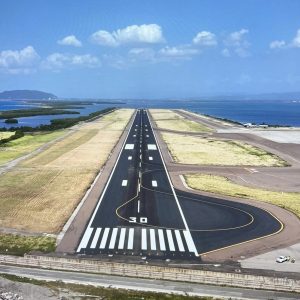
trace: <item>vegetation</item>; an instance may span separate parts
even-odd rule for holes
[[[6,118],[5,123],[10,124],[17,124],[18,122],[18,120],[13,118],[9,118],[11,119],[7,119]]]
[[[159,110],[153,109],[151,110],[150,111],[152,116],[158,128],[170,130],[182,131],[197,132],[207,132],[211,131],[210,129],[202,124],[187,119],[181,116],[177,113],[173,111],[169,110]]]
[[[31,251],[38,251],[47,253],[55,251],[55,238],[51,237],[43,236],[24,236],[12,234],[6,234],[0,233],[0,254],[6,254],[22,256],[26,253],[28,253]]]
[[[243,125],[243,124],[237,121],[235,121],[230,119],[218,117],[205,114],[203,115],[209,118],[215,119],[221,121],[225,121],[223,122],[230,123],[236,125]],[[196,111],[195,114],[197,114]]]
[[[19,139],[12,138],[12,140],[7,140],[12,137],[16,137],[17,132],[0,132],[0,136],[5,136],[6,133],[9,137],[9,134],[12,133],[9,138],[0,139],[0,165],[4,164],[10,161],[30,153],[40,147],[44,144],[56,139],[62,136],[67,132],[61,130],[59,131],[43,133],[27,133],[24,135],[22,131],[18,131]]]
[[[32,90],[13,90],[9,91],[5,91],[0,93],[0,99],[56,99],[58,98],[54,95],[53,94],[40,91]]]
[[[79,112],[66,110],[59,109],[55,108],[44,107],[42,108],[22,109],[16,110],[0,111],[0,119],[18,118],[23,117],[37,116],[46,115],[51,115],[70,114],[79,114]]]
[[[266,166],[285,166],[288,164],[283,160],[275,155],[274,155],[252,145],[237,141],[230,141],[206,138],[170,133],[163,133],[163,138],[166,142],[173,158],[178,163],[211,165],[229,165]]]
[[[244,186],[234,183],[227,178],[222,176],[199,174],[195,174],[191,175],[186,175],[184,176],[188,185],[189,186],[194,189],[218,194],[225,195],[242,198],[248,198],[262,201],[274,204],[283,208],[291,211],[300,217],[300,193],[284,192],[279,192],[256,188]]]
[[[24,136],[24,133],[22,131],[18,130],[17,130],[13,133],[15,134],[10,135],[6,138],[1,138],[0,141],[0,147],[5,144],[9,142],[20,138]],[[0,150],[1,152],[1,148]]]
[[[128,290],[122,289],[111,288],[97,287],[89,285],[84,285],[65,283],[58,281],[55,282],[38,280],[24,277],[21,277],[13,275],[1,274],[1,277],[5,278],[12,281],[32,284],[48,288],[53,291],[54,294],[61,295],[65,292],[67,293],[69,298],[74,292],[74,299],[91,299],[120,300],[136,299],[151,300],[181,300],[185,299],[190,300],[218,300],[217,298],[207,297],[187,296],[183,295],[169,294],[157,293],[153,292],[135,291]]]
[[[14,127],[13,130],[20,130],[24,132],[28,132],[47,131],[53,131],[55,130],[67,128],[75,125],[80,122],[92,120],[105,114],[111,112],[115,110],[115,108],[108,108],[98,111],[94,112],[86,116],[81,116],[74,118],[55,119],[51,120],[51,124],[49,125],[41,125],[37,127],[22,126],[20,127]],[[48,110],[53,110],[50,108],[43,108],[47,111]],[[1,129],[3,131],[7,131],[6,127]],[[1,113],[5,113],[4,112],[0,112],[0,119],[1,117]],[[53,113],[47,113],[47,115],[51,114]]]
[[[0,142],[2,139],[6,139],[14,135],[16,133],[14,131],[6,132],[1,132],[0,130]]]
[[[31,232],[40,232],[55,233],[59,232],[93,181],[97,173],[106,160],[112,149],[119,139],[134,110],[123,110],[117,110],[94,121],[85,123],[63,139],[56,142],[40,153],[19,163],[17,168],[11,170],[1,175],[0,186],[0,227],[14,228]],[[29,136],[25,135],[24,137],[6,144],[9,150],[15,144],[24,151],[20,144],[22,143],[31,149],[36,137],[35,135]],[[39,139],[45,136],[38,134]],[[60,132],[54,132],[49,135],[57,134]]]

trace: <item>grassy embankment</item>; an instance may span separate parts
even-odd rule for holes
[[[28,134],[18,139],[11,141],[0,146],[0,166],[10,161],[27,154],[35,150],[44,144],[53,140],[65,134],[65,131],[61,130],[60,131],[56,131],[49,133],[44,133]],[[4,135],[14,134],[14,132],[0,132],[0,136]]]
[[[41,236],[24,236],[12,234],[0,234],[0,254],[22,255],[31,251],[50,252],[55,251],[55,240],[53,237]]]
[[[20,163],[17,169],[13,169],[1,176],[0,187],[0,227],[4,227],[40,233],[58,233],[61,229],[93,181],[97,173],[108,157],[112,149],[119,139],[134,110],[118,110],[92,122],[83,124],[79,129],[35,156]]]
[[[154,300],[181,300],[185,299],[190,300],[218,300],[217,298],[207,297],[187,296],[183,295],[169,294],[157,293],[153,292],[135,291],[128,290],[122,289],[98,287],[93,286],[89,285],[81,285],[77,284],[65,283],[58,281],[54,282],[38,280],[29,278],[12,275],[1,274],[1,278],[2,277],[15,282],[27,283],[36,285],[44,287],[50,289],[54,295],[60,296],[65,293],[69,300],[69,296],[70,297],[78,299],[95,299],[116,300],[114,299],[123,300],[133,299]]]
[[[0,140],[9,138],[10,137],[14,135],[16,133],[13,131],[11,132],[0,132]]]
[[[191,188],[199,190],[213,193],[222,195],[226,195],[234,197],[245,198],[253,199],[273,204],[288,210],[294,213],[300,218],[300,193],[284,192],[279,192],[262,189],[243,186],[235,183],[225,177],[221,176],[201,174],[194,174],[192,175],[184,175],[185,179],[187,183]]]
[[[285,161],[278,157],[261,149],[243,142],[235,141],[229,141],[191,136],[169,133],[162,133],[163,138],[167,144],[173,158],[177,163],[211,165],[225,165],[230,166],[239,165],[262,166],[286,166],[287,164]]]
[[[202,124],[187,119],[175,112],[171,110],[161,109],[151,109],[150,112],[158,128],[163,129],[180,131],[197,132],[209,132],[212,130],[211,129]]]

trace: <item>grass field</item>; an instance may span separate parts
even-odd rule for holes
[[[33,232],[40,232],[55,233],[59,232],[93,181],[97,173],[106,160],[111,151],[121,135],[134,110],[118,110],[96,121],[83,124],[77,131],[56,142],[48,148],[35,156],[22,162],[15,168],[0,177],[0,226]]]
[[[261,149],[245,143],[237,141],[228,141],[197,137],[170,133],[163,133],[162,135],[167,144],[173,158],[176,162],[190,164],[215,165],[240,165],[263,166],[285,166],[286,162],[278,157]]]
[[[0,140],[3,139],[9,138],[10,137],[16,133],[14,132],[0,132]]]
[[[47,253],[55,251],[55,238],[43,236],[23,236],[11,234],[0,234],[0,254],[20,255],[21,256],[30,251],[38,251]]]
[[[150,112],[158,128],[164,129],[181,131],[198,132],[208,132],[212,130],[209,128],[199,123],[192,121],[189,120],[181,116],[175,112],[170,110],[151,109]]]
[[[225,177],[221,176],[201,174],[194,174],[192,175],[184,175],[185,179],[189,187],[202,191],[211,192],[216,194],[225,195],[242,198],[248,198],[262,201],[274,204],[281,207],[293,212],[300,218],[300,193],[284,192],[278,192],[255,188],[243,186],[235,183]]]
[[[44,144],[64,135],[67,131],[57,131],[49,133],[45,133],[25,134],[25,136],[15,140],[9,142],[4,145],[0,145],[0,165],[1,165],[27,154],[35,150],[40,147]],[[4,133],[0,133],[0,135]]]

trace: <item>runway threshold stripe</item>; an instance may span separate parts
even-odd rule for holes
[[[191,235],[189,231],[185,230],[186,231],[183,231],[185,238],[189,251],[189,252],[193,252],[196,253],[196,251],[197,251],[195,246]]]
[[[106,245],[107,240],[110,229],[111,228],[105,228],[102,238],[100,245],[99,249],[100,247],[100,249],[104,249]]]
[[[151,250],[157,251],[155,250],[157,250],[156,245],[155,233],[155,229],[150,229],[150,246]]]
[[[162,251],[166,251],[166,247],[164,238],[163,231],[162,229],[158,229],[159,242],[160,246],[160,250]]]
[[[125,238],[126,232],[126,228],[121,228],[121,231],[119,240],[118,249],[124,249]]]
[[[185,251],[183,243],[181,237],[180,232],[179,230],[175,230],[175,234],[177,241],[178,247],[180,252],[184,252]]]
[[[170,251],[175,251],[175,246],[174,244],[172,235],[171,230],[166,230],[167,234],[167,237]]]
[[[93,231],[93,228],[89,227],[88,226],[85,232],[83,237],[77,250],[78,253],[82,248],[86,248],[89,241],[91,235]]]
[[[100,235],[102,228],[97,228],[93,239],[90,247],[91,249],[95,249]]]
[[[147,250],[147,232],[145,228],[144,227],[141,231],[141,235],[142,239],[141,244],[141,249],[143,250]]]
[[[133,249],[134,233],[134,228],[130,228],[129,230],[128,243],[127,248],[128,250],[132,250]]]
[[[114,249],[117,235],[118,231],[118,228],[114,228],[112,232],[112,235],[110,240],[109,249]]]

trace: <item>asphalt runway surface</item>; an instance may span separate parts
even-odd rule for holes
[[[280,230],[282,225],[278,220],[264,210],[244,204],[215,198],[206,197],[180,191],[174,189],[165,165],[146,110],[137,110],[133,123],[111,174],[77,248],[77,253],[90,255],[109,254],[140,255],[161,258],[195,258],[203,253],[272,234]]]

